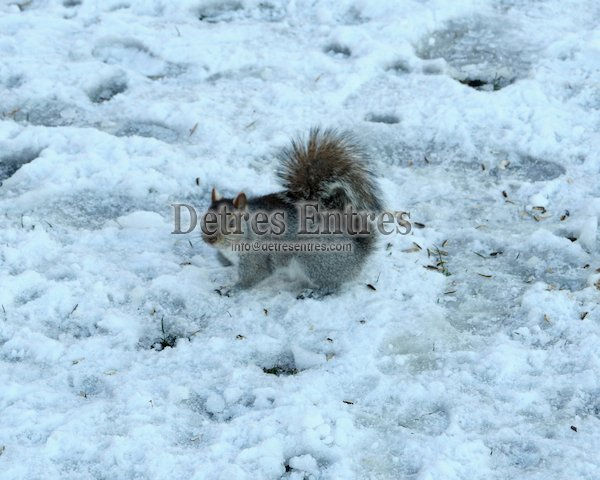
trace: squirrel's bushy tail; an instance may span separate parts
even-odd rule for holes
[[[350,134],[339,132],[333,129],[311,128],[307,139],[301,138],[293,140],[290,146],[282,151],[279,157],[281,162],[278,174],[289,197],[294,201],[317,201],[331,209],[341,209],[350,205],[358,210],[381,210],[381,204],[379,191],[372,174],[365,164],[366,156],[363,150]]]

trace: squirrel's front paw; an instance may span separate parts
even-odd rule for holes
[[[334,291],[330,289],[325,288],[309,289],[311,288],[302,290],[297,296],[296,299],[302,300],[303,299],[314,299],[316,300],[321,299],[334,293]]]

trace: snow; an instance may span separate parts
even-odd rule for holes
[[[316,1],[8,0],[0,8],[0,479],[17,479],[463,479],[597,479],[600,475],[600,295],[598,219],[600,212],[600,4],[594,0]],[[252,290],[220,297],[214,289],[235,283],[236,270],[222,265],[197,233],[173,236],[173,203],[192,203],[199,212],[207,206],[213,185],[225,194],[262,194],[277,190],[274,153],[293,135],[316,124],[353,129],[368,148],[389,208],[411,212],[412,234],[386,237],[359,277],[338,294],[321,300],[296,300],[297,286],[277,275]],[[427,269],[441,258],[445,271]]]

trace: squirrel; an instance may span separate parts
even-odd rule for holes
[[[363,149],[350,133],[316,127],[311,129],[307,137],[294,139],[278,155],[279,167],[276,173],[284,187],[282,191],[258,197],[247,197],[243,191],[234,198],[223,198],[213,187],[210,206],[203,218],[203,240],[218,250],[230,263],[237,263],[239,278],[234,290],[252,287],[272,274],[275,270],[286,267],[302,277],[311,286],[296,298],[319,298],[336,292],[342,284],[356,276],[375,247],[375,230],[365,212],[379,212],[382,208],[379,189],[373,174],[367,165],[367,158]],[[335,235],[307,235],[308,229],[322,224],[304,211],[305,226],[301,224],[303,213],[301,209],[307,205],[312,205],[312,211],[341,213],[350,209],[364,214],[358,216],[360,232],[338,229]],[[233,250],[241,241],[254,243],[258,240],[263,244],[276,241],[294,243],[310,240],[334,251],[267,251],[257,247],[259,251]],[[272,228],[269,233],[258,235],[250,220],[253,213],[258,217],[258,211],[272,216]],[[355,218],[349,221],[355,226]],[[209,229],[209,223],[215,228]],[[226,213],[231,215],[216,215]]]

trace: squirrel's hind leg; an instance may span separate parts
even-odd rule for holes
[[[315,288],[301,292],[297,299],[312,298],[322,298],[337,292],[343,283],[355,277],[360,270],[364,260],[364,256],[356,252],[332,252],[330,253],[315,253],[302,255],[298,260],[310,282]]]
[[[240,257],[240,261],[238,265],[238,273],[239,277],[236,286],[243,289],[252,287],[272,274],[273,270],[272,262],[268,255],[264,255],[259,253],[251,253]]]

